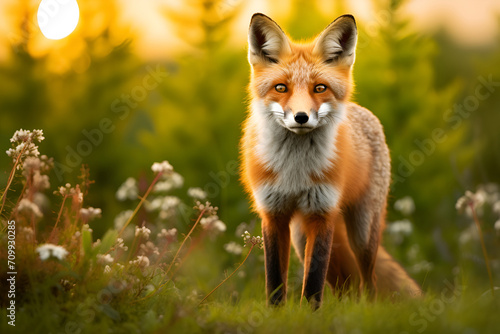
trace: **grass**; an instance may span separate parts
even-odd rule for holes
[[[496,314],[500,306],[500,297],[494,293],[494,276],[488,265],[490,289],[483,275],[476,275],[472,266],[464,266],[430,289],[422,299],[402,300],[395,298],[369,302],[363,296],[358,300],[347,295],[340,299],[335,298],[327,287],[322,308],[313,313],[307,303],[300,303],[300,264],[293,256],[289,274],[289,294],[287,304],[281,307],[266,307],[261,238],[242,231],[247,248],[233,244],[224,251],[219,238],[226,228],[217,215],[217,208],[208,203],[197,202],[194,208],[183,205],[178,198],[169,195],[170,189],[180,186],[179,178],[168,163],[156,164],[155,173],[145,193],[140,196],[132,181],[121,187],[123,198],[129,198],[135,209],[124,213],[100,239],[96,239],[91,228],[94,219],[99,219],[101,210],[83,207],[91,183],[88,169],[82,167],[81,184],[57,187],[52,200],[53,208],[42,210],[36,199],[49,190],[48,176],[51,160],[33,153],[38,151],[30,131],[16,133],[12,151],[13,165],[8,184],[1,195],[3,227],[0,232],[0,278],[4,283],[9,276],[7,271],[16,270],[15,298],[8,297],[6,292],[0,295],[0,333],[332,333],[497,333],[500,321]],[[7,270],[8,223],[14,219],[16,229],[14,269]],[[470,193],[458,202],[471,207],[476,225],[480,228],[474,207],[482,197]],[[16,304],[16,327],[8,325],[8,305],[12,299]],[[485,263],[491,262],[479,230]],[[46,258],[40,255],[39,249],[52,250],[51,256]],[[190,189],[192,196],[204,197],[200,189]],[[31,147],[29,152],[22,148]],[[245,229],[255,230],[245,225]]]
[[[263,298],[263,284],[259,280],[252,288],[253,294],[249,291],[242,291],[246,296],[234,304],[222,293],[213,301],[197,308],[196,303],[181,299],[173,290],[168,290],[143,303],[132,304],[124,300],[111,300],[109,304],[100,303],[98,297],[90,292],[85,300],[79,302],[69,301],[62,303],[55,298],[48,298],[39,303],[29,303],[23,312],[19,312],[16,332],[55,333],[92,333],[100,332],[125,333],[266,333],[272,334],[281,333],[443,333],[497,333],[500,322],[494,311],[499,309],[499,299],[494,299],[489,295],[478,299],[477,292],[467,290],[452,302],[445,302],[441,296],[430,293],[422,300],[412,300],[393,303],[388,301],[368,302],[364,300],[357,301],[347,298],[338,300],[328,294],[322,307],[314,313],[305,305],[299,305],[297,296],[293,296],[285,306],[279,308],[267,307]]]

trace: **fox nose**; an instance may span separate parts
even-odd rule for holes
[[[298,112],[294,117],[295,121],[300,124],[303,124],[307,122],[309,117],[308,117],[307,113],[303,112]]]

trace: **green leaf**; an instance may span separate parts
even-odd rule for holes
[[[109,251],[109,250],[116,242],[118,236],[118,232],[115,230],[108,230],[103,237],[101,242],[100,249],[99,253],[103,254]]]
[[[82,228],[82,245],[86,258],[90,258],[92,254],[92,232],[89,230],[85,228]]]

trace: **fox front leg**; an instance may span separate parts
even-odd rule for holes
[[[333,224],[336,214],[323,216],[315,215],[307,217],[303,222],[307,224],[306,233],[307,240],[306,243],[304,263],[304,278],[302,296],[306,298],[314,310],[320,307],[322,302],[323,292],[331,254],[333,237]]]
[[[266,292],[269,305],[278,305],[283,304],[286,300],[287,282],[287,278],[290,249],[290,226],[289,228],[290,217],[281,215],[273,215],[265,214],[262,218],[262,227],[264,242],[265,263],[266,277]]]

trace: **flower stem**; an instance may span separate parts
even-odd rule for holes
[[[16,169],[24,152],[28,145],[25,145],[19,154],[10,173],[7,185],[3,193],[0,197],[1,201],[2,199],[2,204],[0,208],[0,216],[2,212],[3,211],[7,196],[6,196],[14,178]]]
[[[142,197],[139,203],[120,231],[119,230],[118,236],[121,236],[125,229],[130,223],[140,208],[141,207],[151,191],[163,173],[159,172],[154,179],[144,195]]]
[[[65,195],[64,194],[62,203],[54,226],[49,237],[49,242],[53,242],[55,240],[53,240],[56,229],[62,215],[66,199],[67,199],[67,195]]]
[[[208,294],[202,299],[198,305],[199,306],[211,295],[223,284],[230,278],[234,275],[245,262],[247,260],[255,245],[253,243],[251,247],[248,252],[248,253],[245,258],[233,272],[220,283]]]
[[[206,210],[204,209],[203,209],[198,217],[198,218],[187,235],[184,239],[182,243],[176,253],[167,270],[165,273],[166,276],[170,271],[178,256],[185,243],[192,233],[199,222],[203,216]]]
[[[178,258],[179,254],[185,243],[192,233],[203,216],[207,209],[203,209],[200,213],[195,223],[192,227],[188,234],[187,234],[179,248],[176,253],[169,266],[164,275],[166,276],[170,271],[177,258]],[[131,303],[136,303],[140,301],[146,300],[154,295],[173,278],[171,277],[170,277],[163,283],[156,288],[153,292],[146,296],[140,299],[138,299]]]
[[[482,247],[483,256],[484,256],[488,274],[492,296],[494,296],[494,287],[493,278],[491,270],[488,256],[483,236],[480,224],[473,204],[470,204],[471,209],[473,214],[473,218],[475,222],[478,232],[480,238],[480,242]]]

